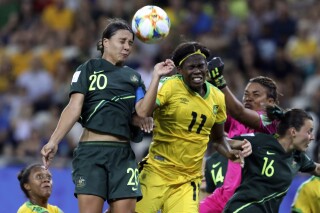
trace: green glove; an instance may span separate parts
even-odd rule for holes
[[[209,82],[220,89],[226,87],[226,82],[223,76],[224,63],[223,62],[220,57],[213,57],[208,63],[208,69],[210,78]]]

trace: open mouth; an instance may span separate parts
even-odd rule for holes
[[[253,109],[252,108],[251,104],[244,104],[244,107],[249,109]]]
[[[201,77],[193,77],[192,79],[192,83],[193,82],[198,84],[203,82],[203,78]]]

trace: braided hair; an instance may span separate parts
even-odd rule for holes
[[[270,78],[263,76],[260,76],[252,78],[249,81],[249,83],[257,83],[261,85],[265,88],[267,89],[267,97],[270,98],[275,99],[273,100],[277,103],[279,102],[278,97],[277,85],[276,85],[275,81]]]

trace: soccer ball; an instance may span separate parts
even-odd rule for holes
[[[145,43],[155,43],[163,39],[169,34],[170,26],[170,20],[167,14],[164,10],[157,6],[152,5],[148,5],[139,9],[134,15],[132,21],[132,27],[133,31],[140,40]]]

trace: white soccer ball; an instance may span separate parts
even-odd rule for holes
[[[139,9],[134,15],[132,21],[132,28],[135,34],[142,42],[147,43],[155,43],[165,38],[169,33],[170,27],[171,25],[170,20],[166,12],[161,8],[157,6],[152,5],[148,5]]]

